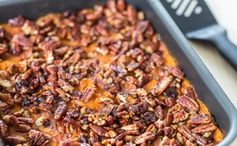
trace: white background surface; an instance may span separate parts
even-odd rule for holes
[[[201,44],[193,43],[194,47],[196,51],[199,55],[219,84],[223,89],[229,98],[236,107],[237,107],[237,71],[234,70],[216,51],[214,47],[206,44]],[[209,7],[212,11],[219,23],[227,29],[229,38],[236,44],[237,44],[237,0],[204,0],[208,3]],[[231,146],[237,146],[237,137],[236,140],[233,142]]]

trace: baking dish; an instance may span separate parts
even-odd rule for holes
[[[191,82],[194,86],[201,100],[205,103],[219,125],[225,136],[224,140],[219,144],[224,146],[230,144],[235,137],[237,133],[236,123],[237,113],[234,107],[220,88],[211,75],[207,70],[201,61],[197,56],[193,50],[189,45],[177,27],[167,14],[166,12],[158,0],[146,0],[148,1],[140,0],[128,0],[128,4],[129,3],[133,5],[138,9],[144,11],[147,19],[150,20],[156,30],[160,33],[161,37],[170,49],[171,53],[177,60],[180,66],[186,74],[186,76]],[[96,4],[100,4],[106,2],[102,0],[92,0],[89,2],[86,0],[70,0],[66,2],[62,0],[43,0],[39,1],[33,0],[20,0],[22,1],[13,0],[11,1],[5,1],[0,4],[0,22],[2,23],[11,18],[20,14],[29,18],[34,19],[45,14],[52,12],[59,12],[67,10],[80,9],[87,7],[91,7]]]

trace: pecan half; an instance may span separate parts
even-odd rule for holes
[[[26,124],[19,124],[18,126],[17,124],[16,130],[17,132],[24,133],[30,131],[32,129],[31,126],[30,126]]]
[[[196,127],[192,129],[192,132],[197,133],[203,133],[216,130],[216,126],[212,123],[208,124],[204,124]]]
[[[4,138],[6,139],[4,139],[7,144],[14,145],[25,143],[27,141],[25,137],[24,139],[24,137],[20,135],[15,135],[17,136],[8,136]]]
[[[30,130],[29,132],[30,144],[36,146],[45,146],[49,143],[50,137],[47,135],[46,135],[42,132],[34,130]]]
[[[193,99],[185,95],[180,96],[177,100],[176,99],[177,103],[178,103],[184,107],[190,110],[191,111],[198,111],[199,110],[199,106],[197,102]]]

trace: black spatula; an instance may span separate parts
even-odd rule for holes
[[[216,46],[218,50],[232,65],[236,70],[237,68],[237,46],[236,46],[228,39],[227,34],[225,29],[219,25],[218,24],[208,7],[204,1],[205,0],[160,0],[176,23],[186,36],[191,39],[202,40],[207,41],[212,43]]]

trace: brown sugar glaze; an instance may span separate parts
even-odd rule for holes
[[[80,10],[77,14],[66,12],[62,14],[49,14],[40,18],[35,22],[20,17],[14,18],[24,21],[21,25],[17,25],[10,21],[0,26],[5,35],[10,35],[10,40],[0,36],[1,43],[9,43],[8,50],[1,54],[0,70],[3,71],[1,79],[12,81],[14,90],[9,90],[2,82],[0,91],[3,96],[0,95],[0,109],[9,105],[6,111],[0,111],[0,126],[5,129],[1,131],[0,135],[7,144],[14,145],[18,144],[27,145],[80,145],[86,143],[93,146],[108,145],[127,145],[131,144],[142,145],[214,145],[220,142],[224,136],[216,125],[207,108],[198,98],[191,84],[183,76],[183,72],[179,69],[176,61],[169,52],[164,42],[160,41],[150,25],[142,26],[147,23],[142,12],[136,12],[130,5],[126,6],[123,1],[109,1],[107,5],[103,7],[97,6],[93,9]],[[18,86],[18,75],[28,81],[33,80],[25,72],[32,72],[38,68],[30,68],[30,63],[36,61],[47,75],[45,82],[35,87],[30,87],[26,90],[34,90],[28,93]],[[121,47],[116,53],[116,46],[103,45],[108,40],[114,43],[122,38],[127,37],[125,32],[136,27],[146,27],[143,35],[148,35],[140,41],[139,35],[135,37],[131,36],[131,40],[127,42],[122,42],[121,46],[128,44],[128,50]],[[98,17],[105,17],[112,28],[116,29],[119,22],[118,17],[129,24],[128,28],[119,28],[120,33],[115,31],[107,32],[95,24],[99,18],[91,14],[97,15],[97,11],[104,11]],[[133,52],[138,47],[148,58],[146,72],[143,66],[133,67],[137,64],[130,64]],[[27,39],[33,42],[33,45],[26,45],[14,40],[14,36],[24,34],[23,42]],[[150,78],[139,85],[139,76],[142,69],[142,76],[147,74]],[[116,75],[116,65],[123,64],[125,59],[126,64],[124,74],[121,68]],[[75,71],[75,78],[71,77],[70,66],[78,66],[80,71]],[[78,17],[86,17],[84,21],[77,24],[73,21],[74,14]],[[99,29],[94,38],[86,36],[91,29]],[[74,25],[80,27],[79,33],[73,36]],[[14,53],[14,45],[18,45],[21,49],[18,53]],[[68,74],[59,75],[60,69],[65,69]],[[53,44],[45,44],[52,38],[56,40]],[[55,77],[54,66],[59,66]],[[113,15],[118,15],[111,23],[110,20]],[[26,123],[21,117],[27,118],[31,121]],[[130,30],[130,33],[136,34],[136,30]],[[53,51],[52,61],[49,55]],[[69,32],[64,32],[69,25]],[[70,59],[65,59],[67,52]],[[148,44],[142,44],[141,41],[148,42]],[[86,76],[81,70],[86,70]],[[37,27],[37,33],[34,32],[35,27]],[[56,27],[56,31],[50,27]],[[139,55],[135,60],[139,61]],[[17,68],[16,74],[13,68]],[[54,80],[58,80],[55,86]],[[36,38],[39,32],[40,37]],[[65,52],[62,49],[66,46]],[[39,63],[41,58],[43,63]],[[8,100],[8,96],[13,99]],[[30,26],[31,22],[35,25]],[[115,83],[111,86],[110,82]],[[171,118],[170,122],[166,121]],[[141,26],[137,25],[141,22]],[[140,46],[136,44],[136,40]],[[33,97],[37,99],[29,99]]]

